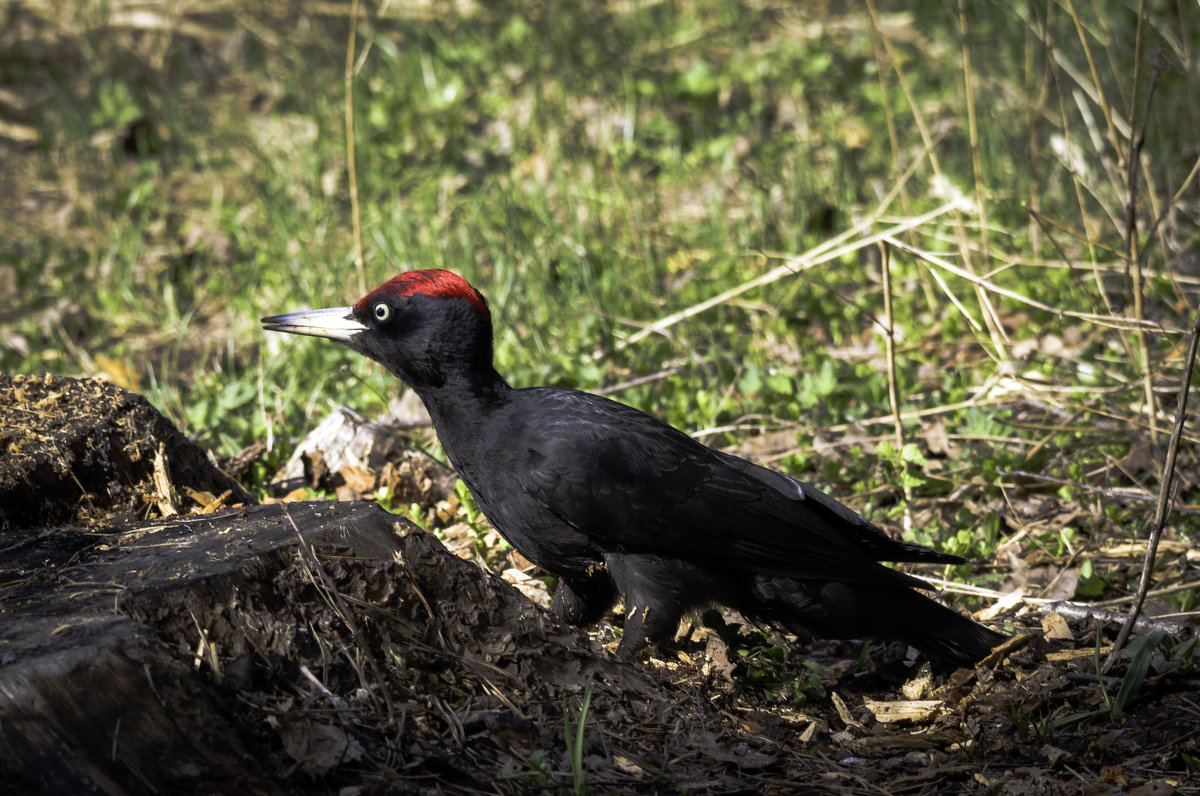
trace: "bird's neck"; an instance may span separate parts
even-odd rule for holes
[[[480,440],[480,429],[482,420],[509,402],[513,389],[491,366],[485,368],[447,372],[444,383],[437,386],[425,385],[415,387],[431,417],[435,428],[446,452],[453,460],[460,451],[474,450]]]

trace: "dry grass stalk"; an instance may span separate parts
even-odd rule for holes
[[[838,260],[847,255],[921,226],[953,209],[954,203],[947,203],[927,213],[896,223],[884,230],[855,239],[856,235],[862,234],[882,214],[883,204],[872,215],[845,232],[828,240],[802,255],[763,254],[769,258],[786,258],[784,264],[708,299],[657,320],[631,335],[618,345],[619,350],[639,342],[653,334],[662,333],[678,323],[731,300],[755,288],[762,287],[822,264]],[[895,196],[894,190],[885,201]]]
[[[342,621],[351,634],[354,642],[352,647],[341,650],[356,674],[364,692],[375,705],[382,693],[383,711],[375,708],[373,713],[387,716],[389,725],[394,722],[394,713],[390,689],[383,687],[375,688],[372,683],[382,685],[386,682],[383,673],[383,669],[370,653],[371,648],[367,643],[354,617],[332,579],[290,515],[286,503],[280,503],[281,510],[295,532],[305,571],[313,586]],[[370,670],[370,677],[363,668],[363,659]],[[314,631],[314,638],[320,638],[320,634]]]
[[[1139,329],[1162,332],[1179,333],[1181,330],[1151,321],[1123,316],[1079,312],[1051,306],[982,278],[932,253],[921,250],[888,235],[885,240],[891,245],[921,259],[926,264],[937,267],[972,283],[979,289],[1011,299],[1059,317],[1071,318],[1113,328],[1134,330]]]
[[[359,14],[359,0],[352,0],[348,29],[349,29],[344,73],[346,153],[351,210],[354,264],[358,280],[359,295],[365,294],[368,288],[366,280],[356,163],[353,88],[355,72],[355,49],[357,25]]]
[[[941,168],[934,146],[934,140],[922,115],[918,110],[920,106],[914,95],[902,66],[902,59],[893,51],[889,39],[880,31],[879,36],[888,59],[888,66],[894,71],[912,113],[913,120],[928,153],[929,162],[938,183],[942,185],[951,185]],[[1000,364],[1010,360],[1007,350],[1008,340],[998,314],[988,294],[976,285],[975,291],[980,308],[994,351],[994,357]],[[974,265],[970,253],[969,238],[962,214],[957,207],[949,215],[956,233],[966,272],[974,274]],[[867,0],[867,7],[874,25],[879,28],[879,15],[873,0]],[[973,212],[978,213],[980,208],[974,207]]]

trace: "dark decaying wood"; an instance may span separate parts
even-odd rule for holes
[[[327,793],[335,785],[383,777],[396,786],[402,771],[452,790],[485,787],[472,771],[482,765],[494,772],[555,741],[562,701],[595,674],[609,699],[633,700],[644,721],[672,704],[664,688],[636,669],[620,665],[581,632],[566,628],[501,578],[451,554],[434,536],[369,503],[314,502],[256,506],[203,516],[133,524],[106,530],[52,529],[14,533],[0,560],[0,793]],[[483,717],[497,727],[519,724],[521,731],[501,744],[491,731],[463,737],[460,728]]]
[[[297,535],[280,505],[226,511],[204,517],[139,524],[106,535],[70,529],[31,532],[7,550],[0,567],[0,779],[30,787],[32,792],[69,793],[97,788],[105,793],[177,792],[245,792],[249,787],[271,792],[270,778],[247,749],[244,729],[229,714],[230,702],[208,673],[197,672],[196,658],[151,623],[170,615],[192,616],[201,624],[214,605],[227,604],[255,582],[266,583],[296,555]],[[405,522],[369,504],[293,504],[286,509],[306,540],[314,546],[332,546],[372,558],[389,559],[403,544],[392,528]]]
[[[172,510],[182,512],[195,503],[188,490],[225,496],[224,506],[253,502],[243,488],[211,463],[204,451],[185,436],[143,397],[98,379],[8,376],[0,373],[0,534],[11,528],[42,527],[57,524],[92,524],[115,514],[145,517],[158,515],[160,506],[173,503]],[[154,479],[157,466],[161,480],[180,486],[178,495],[160,495]]]

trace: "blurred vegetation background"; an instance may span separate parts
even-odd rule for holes
[[[867,513],[907,513],[910,537],[987,557],[1003,535],[1022,532],[1046,550],[1071,551],[1076,532],[1136,533],[1152,512],[1197,300],[1200,126],[1199,14],[1195,3],[1099,0],[788,2],[768,0],[544,0],[528,3],[362,1],[351,60],[355,159],[365,272],[356,269],[345,131],[350,1],[4,0],[0,15],[0,370],[102,376],[145,394],[183,429],[223,458],[264,439],[271,449],[244,478],[255,488],[334,402],[379,417],[399,390],[388,373],[324,342],[263,335],[257,319],[278,312],[351,303],[366,289],[407,268],[444,267],[462,273],[490,298],[496,323],[498,368],[516,385],[554,384],[607,392],[699,435],[828,485]],[[1179,466],[1182,502],[1195,504],[1200,469],[1187,451]],[[1040,495],[1074,512],[1039,527]]]

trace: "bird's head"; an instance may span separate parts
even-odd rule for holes
[[[492,329],[489,308],[483,295],[457,274],[442,269],[428,269],[402,273],[374,289],[352,306],[296,312],[263,318],[261,322],[266,330],[328,338],[344,344],[356,351],[379,362],[412,387],[441,387],[452,372],[492,374]]]

